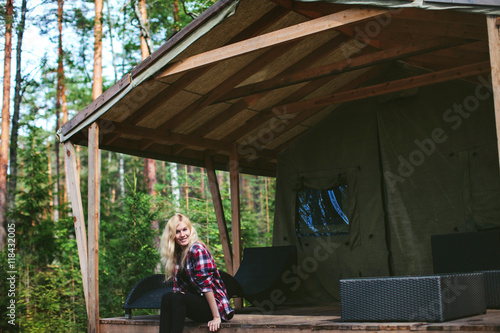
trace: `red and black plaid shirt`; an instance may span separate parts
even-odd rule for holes
[[[215,297],[219,312],[223,321],[230,320],[234,312],[229,303],[225,286],[218,271],[213,258],[206,246],[200,243],[196,243],[191,246],[187,255],[185,269],[185,274],[176,274],[173,279],[174,287],[174,291],[191,292],[195,291],[196,293],[201,294],[212,291]]]

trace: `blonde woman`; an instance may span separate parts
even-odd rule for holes
[[[220,329],[221,321],[230,320],[233,316],[234,312],[229,303],[225,286],[217,269],[213,258],[207,248],[198,238],[197,233],[188,217],[182,214],[175,214],[168,222],[163,232],[160,247],[162,264],[164,265],[167,280],[173,278],[174,291],[163,295],[161,304],[160,333],[173,333],[182,332],[186,317],[199,322],[208,322],[207,326],[212,333]]]

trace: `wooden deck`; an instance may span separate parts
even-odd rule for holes
[[[354,331],[359,332],[368,331],[372,332],[385,331],[396,331],[400,332],[421,331],[435,332],[439,331],[454,332],[500,332],[500,310],[488,310],[486,314],[440,323],[411,322],[407,323],[382,323],[378,322],[364,323],[342,322],[340,314],[340,306],[332,306],[330,307],[320,307],[282,308],[270,314],[263,313],[259,309],[247,308],[239,310],[231,321],[222,324],[221,332],[254,333],[289,332],[327,332],[331,333],[340,332],[344,333]],[[138,316],[131,319],[115,318],[101,319],[101,333],[158,333],[159,315],[155,316]],[[187,321],[184,331],[190,333],[209,332],[204,324]]]

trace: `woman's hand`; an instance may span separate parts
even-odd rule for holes
[[[212,313],[213,318],[214,319],[208,322],[208,327],[211,332],[215,332],[216,331],[220,328],[221,324],[221,319],[216,302],[215,297],[212,291],[209,291],[204,294],[206,298]]]
[[[212,332],[216,332],[220,327],[221,323],[221,319],[222,318],[218,317],[208,322],[208,327],[211,333]]]

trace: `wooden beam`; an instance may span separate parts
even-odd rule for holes
[[[382,72],[388,65],[371,68],[348,82],[344,85],[336,92],[348,91],[360,86],[371,79],[372,79]],[[275,133],[275,138],[277,138],[282,134],[286,133],[296,126],[298,126],[307,119],[313,116],[318,112],[326,108],[322,107],[318,109],[309,109],[299,113],[293,118],[289,120],[289,121],[280,132]],[[296,138],[303,133],[299,133],[295,138],[288,138],[285,142],[278,146],[272,148],[277,153],[282,151],[290,145]]]
[[[230,143],[220,142],[220,141],[203,138],[197,138],[187,135],[169,132],[161,130],[149,128],[114,122],[111,123],[115,131],[114,132],[127,135],[137,136],[157,144],[158,143],[183,144],[207,149],[222,150],[228,152],[232,149]]]
[[[225,141],[236,141],[276,116],[280,116],[280,112],[273,112],[274,109],[261,112],[259,112],[249,119],[241,126],[226,134],[223,139]],[[280,101],[278,104],[284,104],[296,102],[310,94],[314,91],[333,79],[327,77],[321,79],[312,81],[306,84],[292,94]],[[285,113],[284,115],[287,122],[289,117]],[[277,132],[273,129],[273,138]],[[248,146],[254,146],[252,141]],[[261,144],[257,144],[262,150]],[[274,129],[275,126],[268,126]],[[277,126],[280,128],[283,126]]]
[[[233,269],[233,261],[231,245],[230,239],[224,214],[223,206],[218,183],[214,167],[212,161],[211,157],[207,154],[205,157],[205,167],[207,171],[207,175],[215,213],[218,227],[219,231],[219,235],[223,250],[224,258],[226,266],[228,273],[234,275],[236,273]]]
[[[228,133],[223,139],[225,141],[240,141],[240,139],[253,130],[276,116],[279,118],[285,118],[287,123],[293,122],[286,113],[281,116],[281,111],[274,109],[259,112],[249,119],[241,126]],[[313,80],[302,86],[276,104],[281,105],[299,101],[309,95],[322,86],[334,79],[327,76],[317,80]],[[270,126],[268,127],[273,129],[274,138],[281,133],[285,133],[276,130],[276,126]],[[356,82],[356,87],[367,81],[367,77],[365,81],[361,82],[357,79],[348,82],[349,87],[351,82]],[[260,149],[256,151],[260,152],[262,148],[260,143],[259,145]],[[345,91],[344,86],[339,91]],[[313,108],[315,114],[318,108]],[[280,129],[285,126],[277,126]],[[255,147],[253,143],[248,145]],[[259,95],[251,95],[255,97]],[[310,113],[310,110],[305,111]]]
[[[64,152],[66,177],[68,189],[69,200],[71,204],[76,239],[78,251],[83,288],[87,312],[88,317],[90,313],[88,287],[88,262],[86,229],[80,189],[80,181],[77,167],[76,156],[74,146],[70,141],[64,142]]]
[[[231,152],[229,161],[230,181],[231,212],[232,237],[233,269],[235,275],[240,266],[242,249],[241,244],[241,227],[240,204],[240,182],[239,161],[237,145],[235,143]],[[242,299],[233,299],[236,308],[240,308],[242,305]]]
[[[170,66],[156,77],[157,79],[202,67],[225,60],[267,48],[299,39],[322,32],[383,15],[388,13],[388,10],[374,9],[366,9],[354,8],[299,24],[285,28],[246,40],[193,56],[175,63]]]
[[[456,79],[471,77],[489,72],[491,67],[488,61],[478,63],[421,75],[356,89],[344,92],[336,93],[330,95],[283,105],[277,106],[267,112],[275,111],[284,114],[293,114],[311,108],[315,108],[319,106],[326,106],[336,103],[340,103],[372,97],[404,90],[448,81]]]
[[[185,88],[194,81],[214,67],[215,63],[210,66],[207,66],[191,72],[186,73],[170,85],[164,89],[144,105],[134,112],[123,122],[129,124],[136,124],[154,112],[162,105],[180,91]],[[232,38],[228,44],[239,42],[240,40],[249,38],[263,31],[284,16],[288,11],[283,8],[276,7],[264,15],[258,20]],[[113,138],[108,139],[107,143],[111,143],[121,135],[117,134]]]
[[[326,3],[317,1],[313,2],[306,2],[296,1],[288,7],[296,13],[305,17],[309,19],[315,19],[345,10],[350,9],[348,5],[342,5],[330,3]],[[338,30],[337,31],[350,38],[356,38],[357,33],[352,26],[342,26],[335,29]],[[378,40],[374,39],[367,39],[357,38],[359,41],[364,43],[368,46],[373,49],[379,49]],[[286,6],[282,0],[270,0],[282,6]]]
[[[281,75],[271,79],[236,88],[217,101],[222,102],[280,88],[321,78],[389,62],[395,60],[427,53],[439,50],[464,44],[468,42],[467,40],[452,40],[441,38],[428,40],[418,43],[395,47],[390,49],[367,54],[350,58],[340,62],[307,69],[286,75]]]
[[[161,91],[128,117],[124,122],[130,124],[137,124],[158,109],[162,105],[193,82],[213,67],[209,66],[189,73],[186,73],[179,78],[175,80],[175,82],[169,85]]]
[[[252,105],[267,95],[268,91],[260,94],[256,94],[240,99],[222,112],[201,125],[189,134],[197,137],[201,137],[207,134],[246,108]],[[324,58],[330,54],[332,50],[340,45],[347,40],[344,36],[338,35],[305,55],[302,59],[288,67],[279,74],[283,75],[307,68],[312,64]],[[185,147],[181,147],[175,150],[175,154],[181,152]],[[242,137],[240,135],[235,138]],[[224,141],[228,141],[225,138]]]
[[[164,89],[144,105],[134,112],[123,122],[129,124],[136,124],[154,112],[176,94],[204,74],[214,67],[216,63],[199,69],[195,71],[188,72],[183,75],[173,83]],[[279,7],[275,7],[249,26],[232,38],[226,45],[250,38],[260,33],[274,24],[289,12],[287,9]],[[107,143],[110,144],[120,136],[120,134],[116,134],[111,138],[107,139]],[[153,142],[148,142],[144,147],[145,150],[147,146]]]
[[[88,222],[88,227],[89,231],[88,238],[88,260],[89,264],[88,277],[90,309],[90,315],[88,318],[88,331],[92,333],[100,333],[99,324],[99,258],[98,254],[100,206],[100,161],[99,138],[99,129],[97,123],[95,122],[89,126],[88,155]]]
[[[273,140],[275,140],[303,122],[325,108],[324,105],[316,108],[311,108],[285,118],[278,126],[269,124],[269,128],[274,128],[273,135]],[[381,69],[380,66],[367,70],[338,89],[337,92],[347,91],[360,86],[380,73]],[[315,85],[319,84],[323,84],[326,82],[322,82],[325,78],[321,80],[316,80],[309,83],[284,100],[295,98],[301,98],[308,95],[312,91],[316,89]],[[256,151],[263,149],[269,143],[256,141],[257,142],[248,142],[248,146],[254,147]],[[277,147],[273,147],[273,151],[275,156],[294,140],[292,139],[287,139],[287,142]],[[245,134],[248,131],[245,125],[237,129]],[[272,112],[268,112],[268,117],[270,118],[277,115]],[[236,135],[237,130],[232,133],[232,135]],[[247,122],[252,124],[252,119]],[[301,136],[301,133],[296,135]],[[265,117],[261,117],[262,120]]]
[[[497,141],[497,146],[499,158],[499,169],[500,167],[500,32],[498,27],[497,22],[498,17],[494,16],[488,16],[487,19],[489,42],[490,57],[491,67],[492,85],[493,89],[496,129]]]
[[[285,53],[298,44],[298,40],[275,48],[272,48],[260,55],[221,83],[219,84],[194,102],[161,125],[158,128],[164,131],[173,129],[187,121],[197,114],[207,106],[211,104],[239,84]]]

